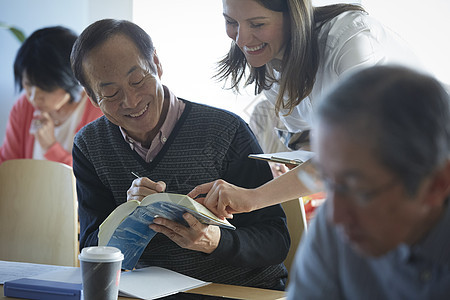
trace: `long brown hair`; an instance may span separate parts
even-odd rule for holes
[[[317,39],[318,33],[324,23],[344,12],[353,10],[364,11],[361,6],[349,4],[338,4],[320,7],[313,7],[310,0],[254,0],[268,9],[284,13],[285,22],[289,22],[290,36],[286,43],[281,68],[281,76],[278,81],[280,86],[275,108],[277,114],[282,109],[288,109],[289,113],[312,91],[319,63],[319,52]],[[244,83],[244,87],[255,82],[255,95],[270,88],[276,80],[272,73],[272,68],[266,65],[256,68],[249,65],[243,53],[233,40],[228,55],[218,62],[217,72],[214,77],[220,81],[230,80],[230,88],[239,91],[239,83],[245,78],[247,67],[249,73]],[[283,96],[286,92],[289,96],[287,102],[283,101]]]

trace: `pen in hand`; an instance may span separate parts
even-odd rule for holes
[[[193,198],[194,200],[198,198],[202,198],[206,197],[207,194],[206,193],[204,194],[200,194]],[[141,176],[135,172],[131,171],[131,174],[135,176],[136,178],[140,178]],[[164,192],[165,188],[164,189],[160,192]]]
[[[161,182],[156,182],[156,185],[160,187],[159,189],[155,188],[157,187],[155,186],[154,190],[159,193],[162,192],[164,192],[166,189],[166,184],[164,182],[160,181]],[[140,178],[143,176],[141,176],[135,172],[131,171],[131,174],[135,176],[136,178]]]

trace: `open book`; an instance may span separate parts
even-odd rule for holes
[[[187,222],[183,219],[182,215],[186,212],[191,214],[204,224],[215,225],[229,229],[234,229],[236,228],[225,219],[220,219],[198,202],[185,195],[166,193],[157,193],[146,196],[141,202],[136,200],[125,202],[116,208],[99,227],[98,240],[98,246],[111,246],[119,248],[124,255],[124,259],[122,265],[122,269],[132,270],[135,266],[142,253],[156,232],[149,228],[154,218],[159,217],[169,219],[188,226]]]
[[[273,162],[286,164],[299,165],[307,161],[313,157],[314,153],[310,151],[300,150],[285,152],[281,152],[266,154],[251,154],[247,157],[251,158],[263,160]]]

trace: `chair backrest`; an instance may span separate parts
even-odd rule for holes
[[[290,235],[291,240],[291,244],[290,249],[284,263],[287,269],[289,274],[291,273],[292,265],[293,264],[296,252],[303,233],[307,231],[307,225],[305,211],[303,202],[302,198],[298,198],[282,203],[282,206],[285,212],[287,219],[287,224]]]
[[[71,266],[78,266],[77,256],[78,250],[78,222],[75,178],[71,167],[64,164],[45,160],[19,159],[4,162],[0,166],[0,260]]]

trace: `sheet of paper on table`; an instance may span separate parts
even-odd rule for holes
[[[22,278],[37,276],[44,276],[48,273],[55,271],[79,269],[80,268],[73,267],[59,266],[38,264],[18,262],[0,261],[0,284],[4,284],[5,281],[9,281]]]
[[[149,299],[166,296],[210,284],[208,282],[202,281],[167,269],[156,267],[147,267],[149,268],[138,269],[128,272],[123,272],[121,275],[119,293],[123,296],[133,297],[143,299]]]

